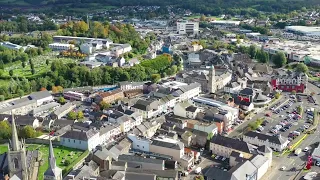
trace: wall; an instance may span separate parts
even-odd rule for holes
[[[240,150],[237,150],[229,148],[219,145],[211,143],[210,144],[210,149],[212,152],[212,154],[214,154],[228,158],[229,158],[232,151],[238,152],[242,154],[244,158],[248,159],[253,155],[248,153],[247,153],[239,151]]]
[[[169,148],[163,147],[158,146],[150,145],[150,152],[152,152],[166,155],[174,157],[173,158],[173,160],[178,161],[180,161],[181,154],[182,153],[180,152],[184,150],[178,150]]]

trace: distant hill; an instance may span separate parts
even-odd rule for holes
[[[251,8],[255,9],[259,11],[272,12],[288,12],[294,10],[298,10],[304,7],[315,7],[320,5],[320,0],[0,0],[0,6],[24,7],[33,6],[61,6],[64,8],[89,8],[93,6],[116,6],[114,7],[131,6],[139,5],[146,6],[158,6],[173,5],[177,7],[180,7],[193,10],[200,13],[212,14],[223,13],[222,11],[226,9],[232,9],[236,11],[242,8]]]

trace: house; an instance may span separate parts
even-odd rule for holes
[[[172,124],[176,126],[174,127],[178,127],[183,129],[183,128],[187,127],[187,124],[188,120],[174,115],[175,116],[170,116],[166,115],[165,118],[166,122]]]
[[[53,50],[54,51],[65,51],[69,50],[74,49],[75,46],[73,44],[59,43],[51,43],[50,45],[49,43],[49,48]]]
[[[240,90],[237,97],[240,102],[244,101],[245,102],[249,103],[253,103],[254,105],[260,107],[258,106],[263,106],[271,102],[271,98],[268,97],[262,94],[263,93],[262,90],[258,89],[250,88],[245,88],[241,90]]]
[[[191,53],[189,54],[188,55],[188,63],[189,67],[198,67],[198,68],[202,65],[202,61],[200,59],[200,55],[195,53]]]
[[[162,108],[161,107],[163,104],[156,100],[146,100],[140,99],[130,108],[134,111],[138,112],[142,114],[143,118],[148,119],[149,119],[156,116],[161,113],[162,112],[160,112]]]
[[[115,47],[111,48],[111,52],[117,57],[118,57],[123,54],[131,51],[132,49],[131,45],[129,44],[115,44]]]
[[[95,96],[95,102],[99,103],[99,102],[103,101],[107,103],[112,103],[117,100],[120,99],[124,98],[124,95],[122,90],[121,89],[117,89],[115,90],[114,90],[106,92],[98,92]]]
[[[195,119],[198,113],[201,111],[200,108],[197,107],[193,105],[189,102],[188,101],[185,101],[178,103],[174,106],[174,110],[173,111],[176,116],[178,116],[186,118]]]
[[[51,118],[54,119],[60,119],[65,116],[71,111],[76,108],[76,105],[70,102],[69,102],[65,104],[60,107],[59,107],[51,114]]]
[[[118,161],[123,162],[128,162],[132,166],[138,167],[142,169],[160,170],[165,170],[165,162],[164,160],[156,159],[147,158],[139,156],[131,155],[127,155],[123,154],[118,157]]]
[[[119,82],[118,85],[119,88],[124,91],[131,90],[139,89],[143,89],[144,82],[134,82],[122,81],[124,82]]]
[[[160,118],[153,119],[149,121],[145,121],[143,122],[139,125],[133,130],[135,135],[138,135],[150,138],[154,136],[154,135],[161,126],[161,125],[164,121],[164,118],[162,117],[158,117]]]
[[[231,138],[218,135],[212,138],[210,142],[210,151],[214,154],[228,158],[229,158],[232,152],[234,151],[239,153],[243,155],[243,158],[248,159],[252,157],[251,151],[250,150],[249,145],[247,142],[236,139]]]
[[[106,123],[102,125],[97,127],[97,128],[99,132],[100,140],[100,144],[104,144],[112,141],[115,137],[121,133],[121,128],[119,124],[116,124]],[[90,128],[92,128],[93,127],[90,123]],[[95,127],[97,126],[93,126]]]
[[[99,130],[98,132],[95,128],[93,128],[86,131],[80,130],[71,129],[73,130],[67,132],[60,137],[60,145],[72,148],[84,150],[88,150],[90,151],[96,148],[96,146],[100,144],[101,140],[100,142]]]
[[[320,144],[318,144],[318,145],[314,150],[311,155],[311,156],[314,161],[320,162]]]
[[[218,134],[218,129],[215,123],[213,122],[209,122],[194,120],[188,120],[187,123],[187,128],[193,129],[196,130],[207,133],[207,134],[211,134],[214,135]]]
[[[289,141],[287,138],[283,137],[280,135],[279,137],[275,136],[265,135],[267,134],[258,133],[251,131],[246,133],[243,136],[243,141],[255,145],[260,146],[264,145],[269,147],[274,150],[279,151],[283,151],[288,146],[289,142]]]
[[[106,148],[102,148],[100,151],[99,149],[93,153],[92,160],[98,164],[101,171],[110,169],[111,164],[112,160],[112,159],[109,154],[109,152]]]
[[[172,94],[173,96],[178,98],[177,102],[178,101],[183,101],[188,100],[199,95],[201,91],[201,85],[198,83],[192,83],[188,85],[181,86],[175,91]]]
[[[15,123],[17,127],[22,128],[28,125],[29,126],[33,127],[35,129],[39,127],[40,127],[41,123],[37,118],[31,116],[21,115],[15,115]],[[0,120],[3,121],[8,121],[10,124],[12,121],[12,116],[10,115],[5,114],[1,114],[0,116]]]

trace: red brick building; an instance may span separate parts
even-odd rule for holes
[[[283,70],[276,75],[271,78],[271,83],[273,90],[281,90],[285,92],[291,92],[294,90],[299,93],[303,93],[305,92],[308,80],[308,76],[304,73],[297,72],[293,72],[288,70]]]

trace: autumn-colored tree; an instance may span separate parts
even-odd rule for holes
[[[89,28],[88,24],[83,21],[79,21],[79,22],[74,23],[73,30],[78,33],[85,33],[87,32]]]
[[[59,93],[62,93],[63,91],[63,87],[61,86],[57,86],[57,89]]]
[[[44,87],[41,87],[40,90],[41,91],[45,91],[48,90]]]
[[[58,93],[58,88],[56,86],[52,86],[52,92],[54,93]]]

